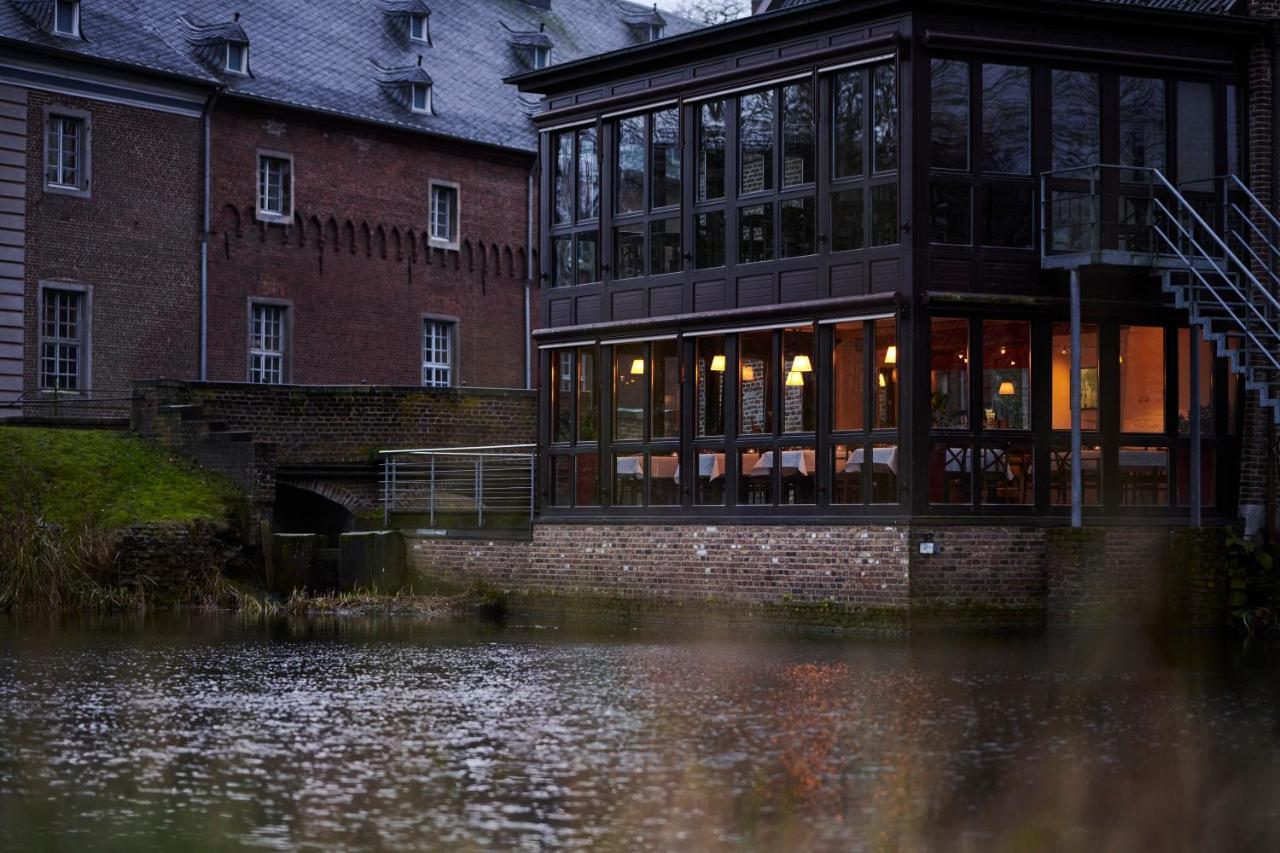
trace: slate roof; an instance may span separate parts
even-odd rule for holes
[[[1085,0],[1085,2],[1098,2],[1122,5],[1137,6],[1166,10],[1208,14],[1230,14],[1241,0]],[[784,9],[819,2],[819,0],[783,0],[773,8]]]
[[[38,48],[68,48],[88,59],[105,60],[219,84],[234,95],[524,151],[536,151],[538,140],[529,116],[535,107],[502,79],[526,69],[530,53],[511,43],[511,32],[537,32],[544,23],[555,64],[637,44],[638,34],[625,18],[653,13],[653,6],[616,0],[552,0],[549,11],[519,0],[424,0],[430,11],[430,45],[409,40],[407,17],[392,13],[377,0],[82,0],[82,28],[86,40],[67,44],[35,26],[11,0],[0,0],[0,40],[20,41]],[[233,11],[240,13],[239,24],[250,44],[249,76],[227,74],[201,65],[182,17],[205,24],[231,23]],[[415,114],[381,88],[377,69],[415,67],[419,57],[432,82],[433,115]],[[696,25],[663,10],[667,36],[695,30]]]

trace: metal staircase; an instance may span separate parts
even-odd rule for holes
[[[1042,267],[1074,269],[1090,266],[1142,266],[1160,277],[1162,287],[1174,306],[1187,311],[1192,324],[1199,326],[1219,356],[1223,355],[1280,425],[1280,221],[1235,174],[1176,185],[1157,169],[1106,165],[1094,165],[1042,174]]]

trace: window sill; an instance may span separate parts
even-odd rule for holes
[[[284,225],[292,225],[294,218],[292,213],[285,215],[266,212],[260,210],[256,212],[255,219],[269,224]]]
[[[448,251],[460,251],[461,240],[450,241],[444,240],[434,237],[430,237],[428,241],[430,248]]]
[[[74,197],[85,198],[89,198],[91,194],[89,189],[72,186],[49,183],[45,183],[44,188],[46,193]]]

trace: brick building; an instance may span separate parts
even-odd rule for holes
[[[0,0],[3,197],[0,227],[0,411],[13,415],[51,398],[111,400],[137,379],[166,378],[301,384],[369,383],[525,387],[529,381],[528,331],[538,311],[530,290],[534,262],[537,138],[527,101],[502,79],[514,73],[682,32],[689,24],[628,2],[601,6],[588,0],[371,0],[363,3],[244,0],[233,11],[212,0]]]

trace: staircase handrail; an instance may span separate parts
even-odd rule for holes
[[[1261,200],[1240,179],[1235,173],[1230,173],[1219,178],[1222,180],[1231,182],[1248,196],[1248,197],[1259,210],[1263,212],[1275,227],[1280,231],[1280,218],[1273,214]]]
[[[1266,271],[1270,279],[1280,288],[1280,277],[1270,267],[1266,262],[1238,231],[1232,230],[1230,235],[1237,239],[1259,267]]]

